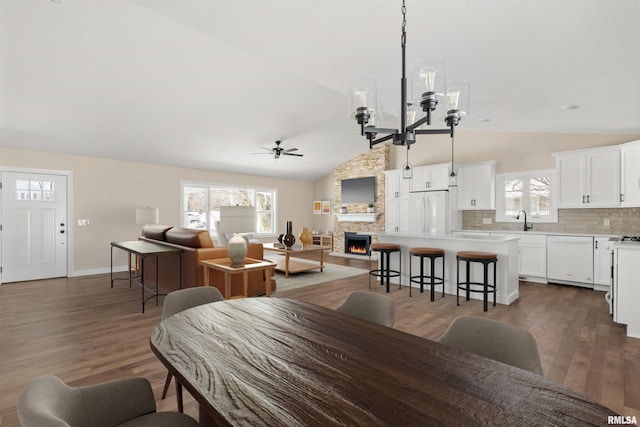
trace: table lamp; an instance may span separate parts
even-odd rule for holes
[[[146,207],[142,208],[136,208],[135,215],[136,220],[136,224],[159,224],[159,208],[153,208]]]

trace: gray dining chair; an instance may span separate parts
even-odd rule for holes
[[[132,378],[119,380],[83,387],[70,387],[57,377],[52,375],[45,375],[37,378],[27,385],[20,394],[17,406],[19,420],[23,427],[73,427],[78,426],[111,427],[125,425],[164,427],[191,427],[200,425],[192,418],[179,412],[157,412],[154,396],[149,381],[144,378]]]
[[[446,331],[437,341],[464,351],[470,352],[542,375],[543,371],[535,338],[527,331],[516,326],[494,320],[470,316],[462,316],[453,320]]]
[[[379,324],[385,326],[394,327],[395,321],[395,303],[390,297],[372,292],[366,291],[353,291],[348,295],[344,301],[336,310],[341,313]]]
[[[224,298],[217,288],[210,286],[202,286],[198,287],[188,288],[171,292],[164,299],[161,321],[170,317],[187,309],[206,304],[224,300]],[[179,412],[183,412],[182,387],[180,383],[176,380],[176,395]],[[165,399],[173,376],[169,371],[167,375],[161,399]]]

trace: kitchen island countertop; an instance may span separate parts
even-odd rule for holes
[[[497,303],[508,305],[515,301],[519,296],[519,280],[518,276],[519,260],[518,244],[519,236],[492,236],[456,234],[436,235],[369,233],[359,233],[377,236],[378,242],[400,244],[402,254],[402,284],[406,286],[409,282],[409,262],[416,266],[412,274],[416,274],[417,261],[411,261],[409,253],[411,247],[433,247],[445,249],[445,293],[455,295],[457,287],[456,279],[457,275],[456,255],[457,251],[479,251],[496,253],[498,257],[497,268],[497,288],[496,299]],[[473,267],[471,273],[472,281],[482,281],[482,269]],[[397,269],[398,262],[396,257],[391,257],[391,268]],[[475,294],[470,297],[476,299],[482,299],[482,294]],[[465,304],[463,296],[460,304]],[[414,283],[414,287],[419,286]]]

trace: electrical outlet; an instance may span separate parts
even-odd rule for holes
[[[486,225],[492,224],[492,219],[490,218],[483,218],[482,222],[485,226]]]
[[[87,219],[81,219],[77,220],[77,225],[80,226],[86,226],[90,225],[90,221]]]
[[[603,222],[603,225],[606,226],[610,226],[610,220],[609,218],[605,218]]]

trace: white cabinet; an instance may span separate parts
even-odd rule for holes
[[[488,161],[486,162],[470,163],[459,165],[458,170],[458,208],[462,210],[488,210],[495,209],[495,169],[496,165],[495,161]]]
[[[593,207],[616,207],[620,205],[620,150],[618,146],[557,153],[553,154],[556,159],[556,165],[558,184],[558,208]]]
[[[519,251],[519,277],[523,280],[546,283],[547,267],[546,235],[542,234],[512,233],[506,234],[496,233],[492,232],[491,235],[507,236],[512,237],[519,237],[518,245]]]
[[[410,191],[447,190],[449,183],[449,163],[441,164],[425,166],[421,166],[413,168],[413,177],[410,181]]]
[[[593,253],[594,261],[594,283],[596,290],[603,290],[607,291],[610,289],[611,281],[611,268],[612,262],[611,255],[611,251],[608,247],[609,237],[594,237],[594,249]]]
[[[408,199],[403,199],[399,200],[391,200],[386,202],[385,221],[385,233],[392,233],[401,234],[408,233],[409,220],[408,209]]]
[[[640,141],[635,141],[629,143],[620,145],[621,155],[621,206],[628,207],[640,207]]]
[[[403,178],[402,170],[393,170],[389,171],[385,171],[385,228],[386,233],[404,233],[408,232],[408,208],[409,180]]]
[[[409,192],[410,179],[404,179],[401,170],[392,170],[388,171],[385,171],[385,189],[386,201],[397,199],[407,199]]]
[[[628,248],[619,246],[615,248],[616,256],[616,275],[614,287],[614,321],[620,323],[627,325],[627,336],[640,338],[640,310],[638,310],[638,301],[640,301],[640,286],[638,286],[638,277],[640,277],[640,249],[636,248]]]

